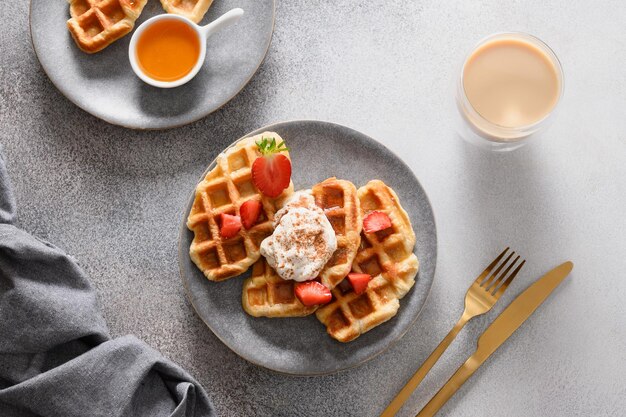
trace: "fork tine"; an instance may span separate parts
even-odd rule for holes
[[[480,285],[480,284],[487,276],[498,263],[510,248],[506,247],[502,253],[496,257],[488,267],[476,278],[475,283]]]
[[[515,266],[520,257],[521,256],[517,255],[517,259],[516,257],[507,268],[491,283],[489,285],[486,289],[486,291],[491,293],[493,294],[498,286],[503,282],[508,275],[510,270]]]
[[[489,278],[485,280],[481,286],[482,287],[486,290],[490,287],[491,287],[494,282],[497,282],[497,277],[500,272],[502,268],[506,266],[511,258],[511,257],[515,255],[515,251],[514,251],[508,255],[506,259],[502,262]]]
[[[513,272],[495,292],[493,295],[497,300],[501,296],[508,287],[509,285],[517,275],[524,265],[526,261],[522,259],[522,261]]]
[[[490,292],[496,289],[496,288],[506,277],[511,269],[515,266],[520,257],[518,254],[516,258],[511,263],[494,281],[489,283],[490,284],[484,287]],[[501,267],[505,265],[511,257],[509,256],[506,260],[501,266],[500,264]]]

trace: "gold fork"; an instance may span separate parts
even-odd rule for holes
[[[500,262],[509,250],[508,246],[476,279],[471,285],[466,294],[464,311],[460,319],[397,395],[379,417],[390,417],[394,416],[438,360],[468,321],[475,317],[487,313],[495,304],[525,264],[525,259],[511,272],[510,272],[520,258],[519,254],[512,262],[509,262],[516,252],[511,252],[501,264]],[[500,265],[491,273],[498,263]]]

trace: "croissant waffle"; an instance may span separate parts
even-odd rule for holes
[[[318,206],[323,209],[335,232],[337,239],[337,248],[332,257],[326,264],[320,273],[321,282],[329,288],[332,289],[343,280],[350,271],[359,246],[362,223],[361,212],[356,187],[351,182],[334,178],[330,178],[312,187],[312,193]]]
[[[315,311],[318,306],[304,306],[295,295],[294,291],[295,281],[282,279],[273,268],[269,266],[264,258],[260,258],[254,265],[252,271],[252,276],[244,282],[242,294],[242,305],[245,311],[249,314],[256,317],[297,317],[309,315]]]
[[[349,273],[359,245],[362,225],[360,210],[355,186],[351,182],[334,178],[330,178],[312,187],[312,193],[317,205],[323,209],[336,234],[337,240],[337,249],[321,271],[319,278],[327,287],[332,288],[338,283]],[[242,302],[244,310],[253,316],[280,317],[296,317],[309,315],[315,311],[318,306],[304,306],[294,295],[295,282],[291,280],[282,280],[271,267],[265,266],[265,260],[261,259],[255,264],[252,277],[246,280],[243,287]]]
[[[390,228],[374,233],[362,233],[360,246],[352,266],[353,271],[368,273],[373,277],[364,293],[358,295],[350,289],[345,292],[339,286],[332,290],[333,300],[316,311],[316,316],[327,328],[327,332],[334,338],[342,342],[348,342],[395,316],[399,307],[399,300],[412,288],[419,265],[417,258],[412,252],[415,244],[415,236],[407,214],[401,206],[395,192],[381,181],[373,180],[357,191],[363,216],[372,211],[382,211],[388,215],[392,224]]]
[[[184,16],[196,23],[200,22],[211,5],[213,0],[161,0],[162,6],[166,12]]]
[[[148,0],[68,0],[71,18],[67,22],[68,29],[80,49],[87,53],[94,53],[103,49],[132,30],[136,21]]]
[[[286,197],[293,193],[293,183],[277,198],[273,199],[263,195],[256,187],[252,180],[251,166],[255,159],[260,156],[256,142],[264,137],[274,137],[279,143],[283,141],[278,134],[273,132],[265,132],[259,135],[244,139],[216,157],[216,165],[197,186],[194,202],[187,220],[187,227],[195,233],[190,249],[190,258],[210,281],[221,281],[242,274],[261,257],[259,249],[261,241],[272,233],[274,215]],[[222,213],[240,216],[240,206],[246,201],[253,199],[260,201],[262,205],[262,212],[257,223],[249,229],[242,228],[235,237],[226,240],[220,236],[218,219]],[[288,151],[281,152],[289,158]]]

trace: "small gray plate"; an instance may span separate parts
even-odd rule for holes
[[[269,47],[274,27],[274,0],[222,0],[214,2],[200,24],[207,24],[229,10],[238,7],[244,9],[244,16],[235,24],[212,36],[207,43],[207,58],[204,66],[193,80],[182,86],[171,89],[160,89],[146,84],[135,75],[131,68],[128,57],[128,48],[132,32],[98,53],[90,55],[78,49],[66,26],[69,15],[68,2],[60,0],[31,0],[30,20],[31,36],[35,52],[43,68],[53,83],[67,98],[86,111],[110,123],[137,129],[160,129],[180,126],[197,120],[220,108],[242,90],[260,66]],[[159,1],[149,0],[134,27],[151,17],[164,12]]]
[[[302,318],[254,318],[243,311],[241,304],[242,282],[250,273],[218,283],[208,281],[190,259],[188,252],[193,235],[185,225],[195,194],[195,190],[191,195],[183,216],[179,240],[179,263],[182,280],[189,298],[197,313],[214,333],[233,351],[250,362],[283,373],[298,375],[323,375],[357,366],[381,353],[399,339],[416,319],[425,302],[433,280],[437,253],[436,228],[430,203],[422,187],[406,164],[380,143],[365,135],[346,127],[330,123],[315,121],[290,121],[267,126],[252,132],[248,136],[268,131],[276,131],[289,147],[292,160],[292,177],[296,190],[307,188],[331,176],[349,180],[359,187],[374,179],[381,179],[395,190],[409,215],[417,237],[415,252],[421,264],[415,286],[401,301],[399,312],[394,318],[348,343],[341,343],[331,338],[314,315]],[[214,162],[207,168],[207,172],[215,166]]]

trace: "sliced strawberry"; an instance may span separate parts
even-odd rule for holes
[[[289,149],[285,147],[284,142],[277,144],[275,138],[270,139],[264,138],[256,143],[262,155],[255,160],[252,165],[252,178],[255,185],[264,195],[273,198],[278,197],[289,185],[291,177],[291,163],[286,155],[279,153]]]
[[[242,225],[241,218],[238,216],[236,216],[223,213],[220,216],[220,235],[224,238],[230,238],[235,236],[240,230]]]
[[[257,223],[261,210],[261,203],[256,200],[249,200],[244,202],[240,208],[241,221],[246,229],[249,229]]]
[[[363,220],[363,228],[366,233],[372,233],[380,231],[388,228],[392,226],[389,216],[385,213],[378,211],[373,211],[367,214]]]
[[[307,281],[295,285],[295,294],[302,303],[306,306],[311,306],[321,304],[325,304],[331,301],[332,295],[329,289],[322,284],[316,281]]]
[[[362,273],[349,273],[347,277],[354,290],[355,294],[362,294],[367,288],[368,284],[372,279],[371,275]]]

